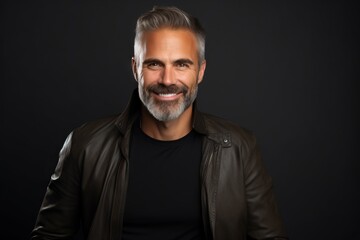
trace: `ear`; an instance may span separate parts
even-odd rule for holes
[[[138,81],[137,71],[137,67],[136,62],[134,58],[135,57],[132,57],[131,62],[132,66],[132,70],[133,74],[135,80]]]
[[[198,84],[202,82],[204,75],[206,67],[206,60],[203,60],[203,61],[200,66],[198,74]]]

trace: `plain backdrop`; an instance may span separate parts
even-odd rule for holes
[[[335,240],[344,239],[360,239],[359,152],[359,7],[346,1],[97,1],[1,1],[1,85],[0,160],[1,214],[1,239],[27,239],[31,231],[49,180],[56,165],[59,151],[67,135],[73,129],[85,122],[121,112],[136,84],[132,76],[130,65],[133,49],[134,28],[137,17],[155,5],[175,5],[198,17],[207,31],[207,43],[206,48],[207,68],[204,80],[200,87],[198,100],[200,110],[226,118],[255,132],[261,147],[265,164],[273,178],[275,192],[288,233],[292,240],[315,239]]]

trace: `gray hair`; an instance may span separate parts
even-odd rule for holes
[[[136,26],[136,32],[134,44],[134,57],[137,65],[140,67],[142,63],[145,50],[145,46],[143,40],[143,34],[146,32],[156,30],[165,27],[169,27],[175,29],[183,28],[189,30],[195,34],[197,42],[198,54],[199,66],[205,58],[205,32],[197,18],[192,16],[180,9],[175,7],[159,7],[155,6],[152,10],[144,14],[138,18]]]

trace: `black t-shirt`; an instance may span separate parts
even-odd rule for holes
[[[204,239],[204,233],[202,219],[200,192],[200,165],[202,153],[201,148],[201,136],[193,131],[184,137],[180,139],[172,141],[160,141],[152,138],[144,134],[138,124],[134,124],[130,150],[129,171],[129,177],[124,216],[123,235],[122,239],[127,240],[168,240],[172,239],[183,240],[199,240]]]

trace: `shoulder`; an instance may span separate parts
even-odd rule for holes
[[[118,115],[114,115],[112,116],[103,118],[87,122],[77,128],[73,130],[72,137],[72,142],[78,146],[91,144],[92,142],[96,142],[103,141],[106,139],[112,138],[114,136],[118,136],[119,132],[117,127],[116,122]]]
[[[244,146],[244,145],[251,148],[250,144],[251,145],[256,145],[256,139],[254,133],[250,130],[240,126],[232,121],[216,116],[209,114],[203,113],[204,121],[209,135],[222,136],[228,137],[232,144],[240,145]]]

